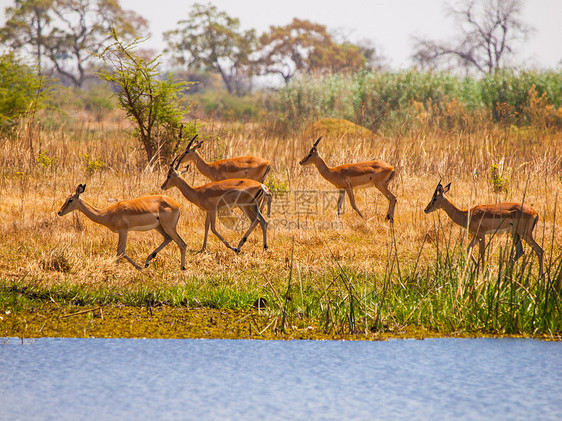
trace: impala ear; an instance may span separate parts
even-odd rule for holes
[[[448,184],[448,185],[443,188],[443,193],[445,193],[449,191],[451,183]]]
[[[193,149],[197,149],[201,148],[204,142],[205,141],[199,141],[193,148]]]
[[[86,187],[86,184],[79,184],[77,188],[76,189],[76,196],[78,196],[84,192]]]

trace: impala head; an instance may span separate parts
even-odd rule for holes
[[[426,213],[430,213],[436,210],[441,208],[443,201],[445,193],[449,191],[451,183],[444,187],[442,185],[440,180],[434,192],[433,196],[431,200],[427,206],[424,211]]]
[[[178,171],[179,166],[181,162],[183,155],[181,154],[174,158],[169,167],[166,179],[165,180],[161,187],[162,191],[177,186],[176,182],[180,175]],[[187,166],[186,170],[187,172],[187,168],[190,166]]]
[[[86,186],[85,184],[81,184],[76,188],[76,192],[68,197],[63,205],[58,212],[58,216],[62,216],[66,214],[75,210],[77,205],[80,200],[79,195],[84,192]]]
[[[185,160],[194,160],[195,158],[195,154],[196,150],[200,148],[203,144],[203,141],[199,141],[194,144],[195,139],[199,136],[198,135],[197,133],[191,140],[188,144],[185,150],[181,155],[179,159],[179,163],[183,162]]]
[[[299,165],[308,165],[313,163],[313,159],[310,158],[318,157],[319,155],[317,150],[317,146],[320,141],[323,137],[319,137],[313,145],[313,146],[307,156],[302,159],[299,163],[301,164]]]
[[[197,149],[201,148],[204,142],[203,141],[199,141],[197,142],[191,146],[191,142],[190,144],[186,149],[182,156],[181,161],[194,161],[196,158],[196,153]]]

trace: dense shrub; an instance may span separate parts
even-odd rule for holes
[[[446,130],[456,127],[463,128],[470,122],[490,115],[497,122],[524,125],[543,120],[552,125],[562,125],[562,116],[560,100],[562,93],[562,72],[523,72],[519,73],[504,71],[478,79],[469,77],[462,78],[448,73],[421,72],[410,70],[397,73],[364,72],[350,76],[335,75],[318,78],[312,77],[300,80],[277,92],[267,102],[269,110],[277,114],[279,120],[285,124],[289,130],[300,130],[311,122],[320,118],[344,118],[373,130],[382,128],[413,127],[422,121]],[[536,118],[544,113],[544,118]]]
[[[35,110],[41,107],[47,92],[44,82],[34,69],[24,64],[16,57],[12,54],[5,54],[0,56],[0,129],[9,128],[28,112]]]

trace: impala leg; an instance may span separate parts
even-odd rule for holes
[[[544,252],[540,245],[536,242],[532,236],[532,233],[525,236],[524,239],[533,249],[537,255],[539,260],[539,273],[541,277],[543,273],[543,256]]]
[[[363,215],[362,214],[359,210],[356,205],[355,200],[354,192],[352,188],[347,188],[346,191],[348,195],[352,208],[358,213],[360,217],[364,219]]]
[[[240,241],[236,250],[238,254],[239,253],[243,244],[247,241],[247,239],[251,233],[255,228],[259,221],[263,234],[263,238],[264,250],[267,250],[267,223],[259,210],[258,206],[255,205],[249,208],[247,207],[240,207],[242,210],[250,220],[251,224],[248,230]]]
[[[185,260],[186,250],[187,246],[183,239],[180,237],[176,230],[172,231],[171,229],[168,234],[172,239],[178,246],[180,248],[181,260],[181,270],[185,270],[186,269],[185,264]]]
[[[467,248],[467,255],[469,255],[475,265],[479,264],[478,263],[472,255],[471,252],[472,249],[478,240],[478,238],[477,236],[473,236]]]
[[[262,195],[262,201],[260,206],[260,210],[261,212],[267,203],[267,213],[268,219],[270,216],[271,208],[273,196],[271,193],[265,193],[263,197]]]
[[[337,214],[338,218],[340,216],[342,212],[342,208],[344,203],[345,197],[345,190],[339,190],[339,195],[337,205]]]
[[[385,219],[390,221],[392,224],[394,221],[393,219],[394,215],[394,211],[397,200],[395,195],[390,191],[386,185],[379,185],[375,184],[375,186],[389,201],[389,207]]]
[[[485,258],[485,238],[483,237],[479,237],[478,239],[480,256],[480,260],[482,264],[484,264]]]
[[[181,269],[185,271],[185,257],[187,246],[177,231],[177,226],[180,216],[180,212],[175,213],[177,214],[172,214],[170,220],[166,216],[162,222],[165,224],[160,226],[172,240],[177,244],[180,249],[181,259]]]
[[[210,226],[212,231],[227,247],[228,248],[236,252],[238,250],[230,246],[230,245],[218,232],[216,229],[216,213],[215,211],[207,213],[209,218],[210,216]]]
[[[209,227],[210,227],[210,222],[211,218],[210,213],[207,213],[205,222],[205,226],[204,241],[201,250],[198,252],[200,253],[204,252],[206,248],[207,244]]]
[[[136,269],[141,270],[142,270],[141,266],[140,266],[133,261],[130,257],[126,255],[125,251],[127,239],[127,232],[126,230],[124,231],[120,231],[119,233],[119,237],[117,253],[117,265],[119,262],[121,257],[123,257],[131,263]]]
[[[156,228],[156,232],[157,230],[164,238],[163,242],[151,253],[148,256],[145,262],[144,266],[146,269],[149,265],[150,261],[156,257],[157,253],[158,253],[167,245],[172,241],[172,238],[165,232],[161,226]]]
[[[522,255],[523,257],[524,252],[522,244],[520,235],[518,233],[514,233],[513,236],[513,240],[515,247],[516,252],[514,257],[514,261],[517,261]]]

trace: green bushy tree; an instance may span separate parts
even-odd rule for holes
[[[167,79],[159,80],[159,62],[155,59],[147,61],[135,53],[135,48],[138,44],[138,40],[127,44],[120,40],[114,32],[114,43],[105,49],[101,55],[102,59],[112,67],[112,71],[102,70],[99,74],[101,78],[117,86],[118,91],[116,95],[119,104],[125,111],[128,118],[136,124],[136,132],[146,153],[148,162],[152,162],[159,157],[166,158],[173,154],[178,145],[177,135],[181,121],[189,109],[182,106],[180,101],[182,92],[189,87],[189,83],[176,81],[169,75]],[[194,133],[196,129],[194,125],[187,128],[187,134]]]
[[[39,76],[33,68],[24,64],[16,57],[12,54],[5,54],[0,57],[0,129],[10,128],[14,123],[28,112],[40,108],[48,92],[45,88],[43,79]]]

